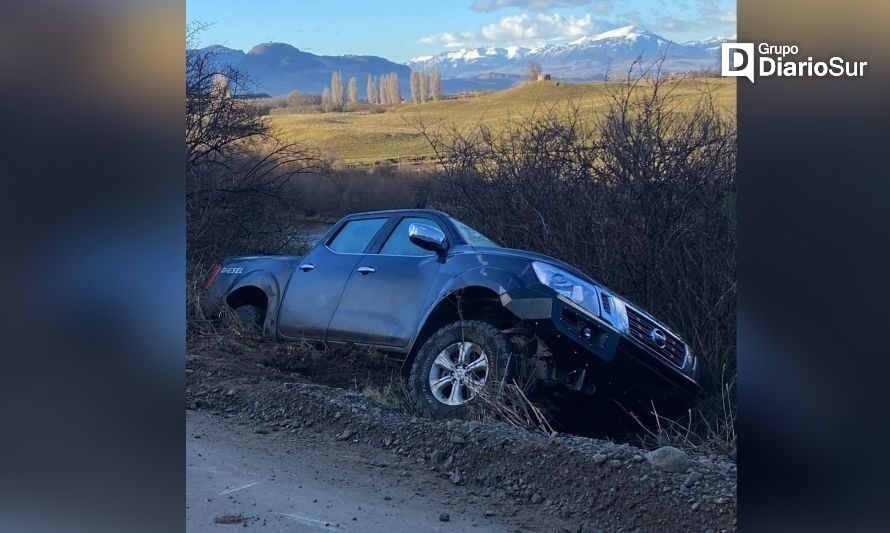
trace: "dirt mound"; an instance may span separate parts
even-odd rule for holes
[[[498,423],[425,420],[403,414],[368,400],[362,394],[311,382],[301,373],[313,369],[314,375],[325,375],[321,370],[339,368],[337,357],[326,363],[320,353],[300,352],[294,345],[267,343],[265,349],[225,350],[202,355],[190,355],[187,362],[186,406],[191,409],[210,409],[253,421],[260,431],[306,431],[385,449],[422,463],[455,485],[467,485],[506,504],[538,506],[540,511],[606,530],[683,531],[736,530],[736,464],[718,456],[690,455],[686,464],[671,453],[658,454],[674,458],[668,470],[656,460],[647,460],[647,451],[625,444],[574,436],[550,437]],[[380,360],[367,368],[367,377],[380,370]],[[391,372],[397,361],[383,361],[384,372]],[[331,384],[348,374],[328,373]]]

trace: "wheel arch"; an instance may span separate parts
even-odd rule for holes
[[[457,288],[452,288],[442,296],[424,317],[409,349],[402,367],[403,374],[408,374],[419,349],[429,337],[444,326],[460,320],[477,320],[489,323],[502,331],[516,327],[522,321],[519,317],[503,306],[499,292],[491,286],[479,285],[469,285]]]
[[[241,305],[257,305],[264,310],[262,329],[264,336],[274,337],[277,330],[276,324],[280,297],[278,285],[274,278],[267,272],[255,272],[246,275],[231,288],[224,299],[226,305],[233,309]]]

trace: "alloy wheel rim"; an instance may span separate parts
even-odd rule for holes
[[[437,401],[446,405],[453,406],[463,405],[473,399],[484,386],[489,374],[489,363],[487,355],[479,345],[466,341],[461,341],[450,345],[444,349],[436,356],[430,369],[429,380],[430,389]]]

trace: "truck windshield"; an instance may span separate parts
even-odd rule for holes
[[[451,219],[461,236],[470,246],[477,247],[501,247],[501,246],[474,229],[464,224],[454,218]]]

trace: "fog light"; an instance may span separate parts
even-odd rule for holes
[[[584,327],[581,331],[581,337],[587,341],[589,342],[592,336],[592,332],[590,328],[588,327]]]

